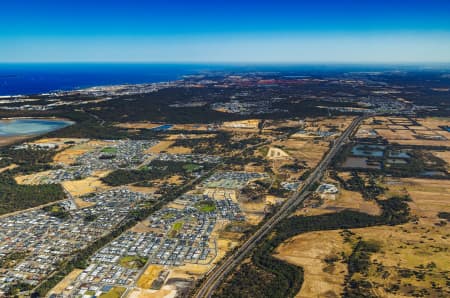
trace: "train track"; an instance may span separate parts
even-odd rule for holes
[[[272,216],[248,239],[233,253],[223,262],[215,268],[207,275],[205,280],[192,297],[198,298],[211,297],[214,292],[223,280],[227,274],[233,270],[257,244],[261,240],[283,219],[293,211],[307,198],[310,193],[309,189],[311,185],[320,180],[325,170],[329,165],[331,161],[348,139],[355,131],[365,116],[361,116],[353,120],[349,126],[335,142],[333,146],[315,169],[304,182],[301,189],[295,192],[281,207],[276,213]]]

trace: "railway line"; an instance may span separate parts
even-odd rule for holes
[[[223,280],[227,274],[231,272],[250,252],[277,224],[294,210],[300,204],[307,198],[310,193],[309,189],[311,185],[320,180],[325,170],[329,165],[331,161],[348,139],[356,130],[359,125],[366,117],[363,116],[355,118],[349,126],[335,142],[333,146],[315,169],[304,182],[301,189],[295,192],[281,207],[275,214],[271,217],[248,239],[233,253],[223,262],[215,268],[207,275],[205,280],[193,296],[196,298],[210,298],[214,292]]]

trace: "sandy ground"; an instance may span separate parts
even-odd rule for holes
[[[162,271],[163,267],[158,265],[150,265],[141,276],[137,282],[137,286],[143,289],[150,289],[151,286],[154,280],[158,277],[160,272]]]
[[[175,286],[169,285],[171,286],[164,286],[159,290],[151,290],[135,289],[126,297],[129,298],[175,298],[176,296],[176,291]]]
[[[333,266],[328,267],[324,260],[325,256],[337,255],[342,251],[351,251],[350,245],[342,243],[344,242],[338,231],[321,231],[302,234],[294,237],[285,242],[278,247],[275,252],[275,256],[290,263],[303,267],[305,272],[303,285],[296,297],[300,298],[327,297],[339,297],[343,289],[344,278],[347,272],[347,265],[339,261],[335,262]]]
[[[47,294],[49,295],[54,294],[58,294],[63,292],[78,276],[84,270],[80,269],[75,269],[71,272],[61,281]]]
[[[111,171],[97,171],[92,174],[92,176],[86,178],[81,180],[69,181],[65,181],[61,183],[66,190],[73,196],[80,196],[94,192],[101,192],[106,190],[110,187],[102,183],[101,178],[107,175]]]

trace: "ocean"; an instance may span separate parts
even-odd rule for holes
[[[158,82],[180,79],[183,75],[194,74],[204,70],[211,69],[211,66],[200,65],[178,64],[102,64],[98,63],[70,64],[59,63],[51,64],[33,63],[31,64],[0,64],[0,95],[27,95],[45,93],[53,91],[68,90],[104,85],[131,84]]]
[[[205,71],[267,71],[274,72],[283,71],[287,77],[291,75],[297,76],[318,74],[320,75],[333,73],[335,70],[339,73],[349,71],[377,71],[419,69],[415,66],[359,65],[331,64],[327,65],[315,64],[284,64],[280,65],[272,64],[162,64],[136,63],[6,63],[0,63],[0,95],[27,95],[45,93],[53,91],[69,90],[104,85],[131,84],[158,82],[180,79],[183,75],[196,74]]]

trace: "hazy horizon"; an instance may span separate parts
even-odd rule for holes
[[[86,0],[69,3],[52,0],[35,1],[21,0],[2,4],[0,15],[0,63],[62,62],[163,63],[278,63],[398,64],[450,63],[450,2],[441,0],[421,1],[338,1],[323,0],[312,3],[308,1],[215,1],[150,1],[133,0],[127,2],[102,0],[92,3]]]

